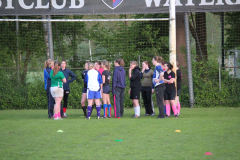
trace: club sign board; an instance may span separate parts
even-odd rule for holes
[[[169,0],[0,0],[0,15],[44,15],[42,14],[51,15],[70,15],[68,14],[77,15],[85,15],[108,14],[142,14],[165,13],[169,12]],[[176,12],[221,12],[236,11],[240,11],[240,0],[176,0]]]

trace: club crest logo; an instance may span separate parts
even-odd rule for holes
[[[124,0],[102,0],[104,4],[113,10],[114,9],[118,7],[123,1]]]

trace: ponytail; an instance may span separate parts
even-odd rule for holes
[[[162,57],[158,56],[154,56],[153,59],[157,61],[159,63],[163,62],[162,61]]]
[[[114,61],[120,65],[120,66],[124,66],[125,64],[123,59],[117,59]]]
[[[49,67],[48,66],[47,61],[44,62],[45,68]]]
[[[59,72],[59,68],[60,64],[59,62],[55,62],[53,72],[53,76],[54,76]]]

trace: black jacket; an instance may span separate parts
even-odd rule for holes
[[[130,79],[130,87],[133,88],[141,88],[141,75],[140,68],[137,66],[133,69],[132,74],[132,75]]]

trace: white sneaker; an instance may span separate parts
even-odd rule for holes
[[[58,116],[57,118],[54,118],[54,120],[60,120]]]

